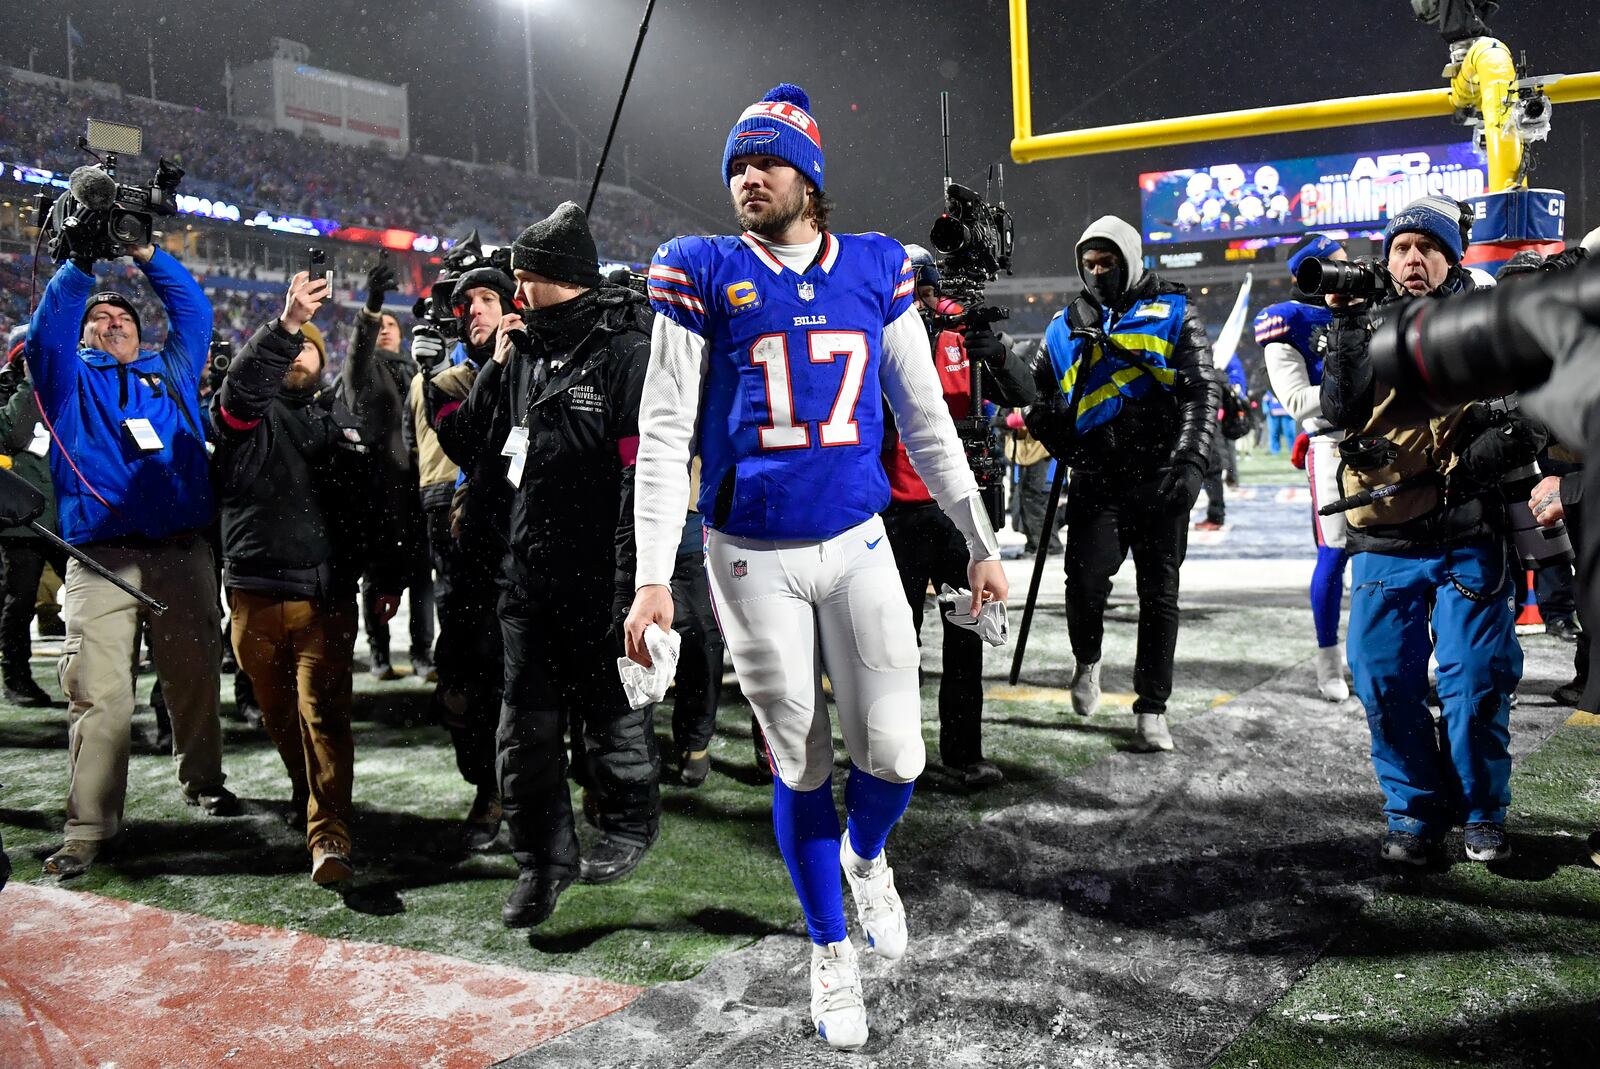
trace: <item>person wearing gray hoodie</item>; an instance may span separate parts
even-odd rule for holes
[[[1114,575],[1131,549],[1136,563],[1139,622],[1134,674],[1135,750],[1150,752],[1174,748],[1164,715],[1171,688],[1178,623],[1179,569],[1186,551],[1189,517],[1207,467],[1220,395],[1206,332],[1183,286],[1144,270],[1140,235],[1130,224],[1107,215],[1088,226],[1075,249],[1083,291],[1049,323],[1034,370],[1041,400],[1026,414],[1027,429],[1071,470],[1065,560],[1068,627],[1076,663],[1071,700],[1078,715],[1091,716],[1099,707],[1104,611]]]

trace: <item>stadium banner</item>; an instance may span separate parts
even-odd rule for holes
[[[1256,237],[1296,238],[1309,231],[1363,235],[1381,232],[1391,214],[1421,196],[1443,194],[1462,201],[1483,195],[1487,187],[1487,164],[1470,142],[1366,153],[1311,157],[1246,164],[1222,163],[1205,167],[1143,173],[1139,177],[1143,237],[1147,246]]]

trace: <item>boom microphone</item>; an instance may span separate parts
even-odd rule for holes
[[[118,189],[116,181],[101,168],[93,165],[85,165],[75,169],[69,177],[69,190],[72,196],[89,211],[98,211],[108,209],[115,203]]]

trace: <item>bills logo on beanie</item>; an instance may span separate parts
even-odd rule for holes
[[[820,190],[824,188],[824,158],[819,129],[811,115],[809,98],[803,89],[790,83],[781,83],[768,92],[760,101],[746,108],[730,132],[725,149],[722,164],[723,182],[729,181],[731,161],[738,156],[762,154],[782,159],[798,170]]]
[[[1464,244],[1461,231],[1461,206],[1456,200],[1443,196],[1426,196],[1413,201],[1391,219],[1385,231],[1384,252],[1386,257],[1395,238],[1402,233],[1423,233],[1434,239],[1452,266],[1459,264],[1464,252]]]

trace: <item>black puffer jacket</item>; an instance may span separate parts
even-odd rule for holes
[[[302,346],[302,335],[286,333],[276,322],[260,328],[237,356],[211,406],[212,439],[218,444],[212,465],[221,507],[222,542],[227,587],[288,599],[352,598],[360,574],[371,572],[381,593],[399,593],[401,565],[394,552],[398,542],[387,535],[398,523],[375,479],[376,456],[366,445],[356,419],[328,389],[296,394],[283,390],[283,378]]]
[[[1192,303],[1186,310],[1170,366],[1176,371],[1173,390],[1154,390],[1139,400],[1125,403],[1117,416],[1084,434],[1077,434],[1068,400],[1058,384],[1046,346],[1040,345],[1033,370],[1040,399],[1025,415],[1028,431],[1076,472],[1093,475],[1116,474],[1131,484],[1152,481],[1175,462],[1194,463],[1202,472],[1208,464],[1220,400],[1219,378],[1212,367],[1210,341]],[[1170,282],[1147,272],[1118,301],[1117,308],[1124,311],[1140,300],[1187,292],[1182,284]],[[1079,299],[1098,316],[1098,308],[1086,292]],[[1097,325],[1075,301],[1079,317],[1089,321],[1080,325]],[[1074,317],[1074,307],[1069,307],[1067,316]]]
[[[519,586],[530,574],[558,582],[592,585],[597,596],[609,596],[614,585],[631,587],[633,569],[633,456],[637,447],[639,406],[648,362],[653,315],[643,297],[627,289],[606,285],[556,307],[529,314],[529,343],[502,365],[491,360],[482,367],[465,402],[438,422],[439,440],[447,455],[472,474],[469,502],[487,478],[506,490],[510,459],[502,454],[514,428],[527,428],[527,457],[518,486],[511,493],[504,517],[509,544],[501,567],[504,579]]]

